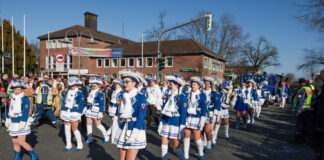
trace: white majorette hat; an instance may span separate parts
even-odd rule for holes
[[[184,86],[186,83],[182,76],[178,74],[173,73],[173,74],[166,75],[165,80],[170,81],[168,82],[173,82],[179,84],[180,86]]]
[[[230,89],[231,87],[232,81],[228,80],[229,81],[225,81],[222,83],[222,87],[226,89]]]
[[[191,83],[195,82],[199,84],[200,86],[201,89],[202,87],[203,89],[204,85],[202,78],[201,78],[197,76],[194,76],[190,78],[191,82]]]
[[[89,83],[92,84],[96,84],[100,85],[104,83],[98,78],[93,76],[93,77],[90,78]]]
[[[249,83],[256,84],[256,82],[252,79],[250,79],[246,82]]]
[[[143,74],[134,69],[124,69],[120,71],[119,70],[119,74],[120,74],[122,79],[125,78],[129,78],[133,80],[137,83],[143,82],[141,83],[145,84],[146,83],[143,75],[141,75]]]
[[[27,87],[27,85],[22,81],[17,79],[13,79],[15,80],[10,81],[10,89],[19,88],[26,89]]]
[[[119,84],[117,85],[123,86],[123,81],[119,78],[117,79],[116,79],[112,82],[117,84]]]
[[[82,82],[78,79],[80,78],[74,77],[70,77],[68,80],[68,85],[71,86],[80,85],[81,83]]]
[[[215,85],[215,81],[216,82],[214,78],[215,77],[208,76],[204,76],[203,79],[204,82],[208,81],[209,82],[210,82],[212,86]]]
[[[156,78],[155,77],[152,77],[148,78],[148,80],[149,82],[154,81],[156,81]]]
[[[268,80],[267,82],[266,80],[262,82],[263,87],[264,86],[268,86]]]
[[[41,77],[36,78],[39,80],[37,81],[44,81],[44,79],[45,78]]]

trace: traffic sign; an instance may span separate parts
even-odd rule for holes
[[[55,54],[55,61],[58,63],[63,63],[65,60],[65,55],[62,53],[59,53]]]

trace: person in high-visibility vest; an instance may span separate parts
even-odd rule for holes
[[[311,107],[311,102],[313,94],[313,89],[312,91],[311,87],[307,86],[307,82],[305,79],[301,78],[300,80],[299,78],[299,83],[301,87],[300,87],[295,96],[293,102],[293,110],[296,114],[296,132],[295,134],[297,137],[301,135],[301,125],[299,120],[299,116],[302,112],[310,109]]]
[[[36,125],[43,114],[47,114],[46,115],[50,120],[54,126],[54,127],[58,128],[59,126],[59,124],[53,112],[52,106],[53,102],[52,88],[50,84],[41,77],[39,79],[40,85],[36,90],[37,97],[36,98],[36,110],[37,108],[35,115],[33,116],[34,120],[32,126],[30,127],[34,127]]]

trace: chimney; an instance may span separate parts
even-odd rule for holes
[[[85,20],[85,27],[92,29],[96,31],[97,31],[97,15],[89,12],[85,12],[84,14]]]

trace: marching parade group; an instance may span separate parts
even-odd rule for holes
[[[208,76],[203,77],[193,76],[187,83],[180,74],[168,74],[160,87],[155,78],[149,78],[147,82],[141,73],[133,69],[124,69],[119,72],[122,78],[113,80],[114,88],[109,103],[108,115],[112,118],[112,123],[108,129],[103,126],[101,121],[104,115],[104,105],[105,95],[100,88],[103,82],[98,78],[92,76],[89,80],[91,91],[86,95],[78,88],[82,83],[78,77],[69,77],[68,82],[69,88],[62,97],[62,106],[59,115],[59,119],[63,120],[66,145],[62,151],[66,152],[72,149],[72,131],[77,143],[76,152],[82,150],[84,144],[89,144],[93,142],[92,123],[94,122],[96,127],[101,133],[104,139],[104,144],[110,142],[118,147],[120,159],[135,159],[139,150],[147,147],[146,128],[151,126],[152,118],[158,127],[157,131],[161,138],[161,159],[168,159],[168,141],[173,140],[173,152],[181,159],[189,159],[189,154],[191,134],[197,148],[200,159],[205,159],[204,154],[210,152],[217,142],[217,135],[222,122],[224,123],[225,136],[227,140],[231,140],[229,133],[229,109],[233,108],[236,112],[236,129],[246,128],[249,123],[253,127],[255,117],[259,118],[263,103],[270,100],[270,92],[267,81],[258,84],[252,79],[238,86],[233,85],[231,81],[219,82],[216,78]],[[60,125],[52,110],[46,108],[51,106],[53,97],[51,87],[46,80],[41,79],[41,85],[36,90],[36,104],[37,112],[29,117],[31,102],[23,92],[28,86],[22,81],[18,79],[12,80],[9,85],[11,92],[10,105],[5,124],[12,139],[14,146],[15,160],[21,160],[21,146],[29,152],[32,160],[40,159],[32,147],[25,141],[26,137],[44,113],[56,127]],[[288,94],[286,84],[282,83],[278,93],[279,106],[284,108]],[[83,115],[86,119],[87,139],[83,142],[78,127]],[[180,141],[183,141],[183,150],[180,146]],[[243,127],[240,121],[241,117],[243,121]]]

